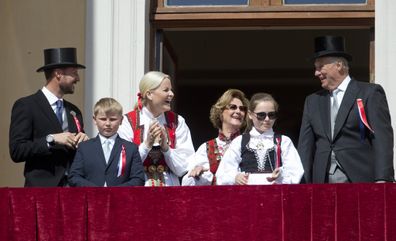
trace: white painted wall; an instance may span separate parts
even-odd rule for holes
[[[86,36],[86,64],[87,68],[85,80],[85,101],[84,101],[86,121],[85,120],[86,130],[89,136],[94,136],[97,132],[93,124],[89,119],[92,115],[94,105],[100,98],[107,97],[112,97],[120,102],[126,112],[132,109],[137,99],[136,97],[139,81],[146,71],[148,66],[148,57],[146,44],[149,44],[149,24],[148,20],[149,16],[149,1],[141,0],[109,0],[103,1],[87,0],[87,7]]]
[[[387,95],[394,133],[396,133],[396,80],[394,77],[394,69],[396,65],[396,32],[394,31],[396,26],[396,1],[392,0],[377,0],[375,3],[375,76],[375,83],[381,84],[384,88]],[[394,165],[396,161],[396,156],[394,152]],[[396,144],[396,137],[395,142]]]

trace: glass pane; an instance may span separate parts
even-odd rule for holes
[[[166,6],[202,6],[225,5],[248,5],[249,0],[167,0],[166,2]]]
[[[284,0],[284,4],[366,4],[367,2],[367,0]]]

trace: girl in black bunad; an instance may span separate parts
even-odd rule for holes
[[[227,151],[224,155],[216,173],[217,181],[218,185],[231,185],[236,184],[240,185],[253,184],[290,184],[299,183],[303,173],[303,169],[299,155],[290,138],[286,136],[274,133],[273,126],[277,118],[278,104],[270,94],[264,93],[258,93],[253,95],[250,101],[248,115],[249,119],[248,126],[252,126],[249,132],[242,135],[234,139]]]

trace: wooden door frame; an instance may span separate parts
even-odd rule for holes
[[[164,5],[164,0],[154,0],[151,20],[155,28],[185,28],[208,27],[270,27],[293,26],[327,26],[330,22],[332,26],[350,26],[353,19],[353,26],[357,26],[361,27],[368,26],[374,26],[375,8],[375,0],[367,0],[367,4],[338,4],[326,5],[322,4],[318,5],[282,5],[283,0],[251,0],[248,6],[227,6],[221,7],[217,6],[211,7],[169,7]]]
[[[172,29],[214,29],[218,28],[225,29],[248,28],[252,29],[273,28],[304,28],[304,29],[325,27],[338,28],[364,28],[372,30],[372,39],[369,50],[370,56],[369,69],[370,67],[370,81],[373,81],[375,68],[374,64],[375,48],[374,30],[375,22],[375,0],[367,0],[367,5],[358,4],[342,5],[338,4],[328,5],[292,5],[284,6],[282,0],[250,0],[248,6],[202,7],[169,7],[164,4],[165,0],[151,0],[151,12],[150,16],[151,24],[151,50],[155,49],[155,34],[157,30]],[[151,51],[150,58],[150,68],[155,69],[155,60],[154,51]]]

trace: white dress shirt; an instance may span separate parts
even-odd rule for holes
[[[109,156],[111,156],[111,153],[115,143],[115,140],[117,136],[117,134],[114,135],[108,138],[101,136],[103,135],[98,134],[101,142],[103,152],[105,153],[105,151],[107,147],[104,145],[108,144],[106,142],[107,140],[110,144],[109,146],[110,148],[110,152]],[[105,181],[104,186],[105,187],[107,187],[107,183]],[[106,164],[108,164],[108,161],[110,160],[106,160]]]
[[[332,106],[334,101],[333,97],[334,98],[337,98],[337,102],[339,105],[340,106],[342,102],[343,98],[344,95],[349,84],[351,80],[350,76],[348,75],[341,83],[337,88],[338,91],[334,92],[336,93],[335,96],[331,95],[331,101],[330,106]]]
[[[47,99],[53,110],[56,115],[56,109],[57,107],[56,102],[59,100],[61,100],[63,103],[63,99],[58,99],[58,97],[56,96],[51,92],[44,86],[41,90]],[[66,117],[65,119],[65,108],[63,108],[62,114],[62,118],[63,122],[62,127],[63,131],[67,131],[68,129],[68,122]]]
[[[166,186],[179,186],[181,181],[177,178],[183,176],[187,172],[188,160],[189,157],[194,154],[194,149],[190,131],[183,117],[178,114],[178,125],[175,132],[176,140],[176,145],[174,149],[170,148],[167,152],[163,153],[167,164],[171,172],[164,172],[164,180]],[[139,151],[142,161],[146,159],[150,150],[145,144],[145,140],[147,137],[147,133],[150,123],[155,119],[162,125],[166,124],[165,114],[161,114],[157,119],[152,114],[145,106],[139,113],[140,121],[140,125],[144,125],[143,139],[139,147]],[[121,138],[134,142],[133,141],[134,134],[131,125],[125,117],[119,128],[118,133]],[[146,186],[151,186],[146,177]]]
[[[118,134],[115,134],[112,136],[108,138],[104,137],[100,134],[98,134],[100,139],[103,151],[105,154],[105,149],[108,148],[104,145],[106,145],[106,140],[110,143],[109,148],[110,146],[110,154],[112,150],[115,143],[115,142],[117,135]],[[108,161],[107,159],[106,161]]]
[[[299,155],[290,138],[286,136],[282,135],[281,148],[281,153],[282,165],[280,175],[274,182],[278,184],[295,184],[299,183],[303,174],[303,167]],[[230,146],[224,155],[216,173],[217,183],[219,185],[235,185],[235,176],[241,172],[239,165],[242,159],[241,156],[241,149],[242,135],[235,138],[230,145]],[[261,134],[254,128],[249,133],[250,135],[249,148],[255,150],[257,154],[264,153],[270,148],[274,148],[274,141],[273,143],[274,133],[272,129]],[[263,155],[259,155],[259,158],[263,157]]]

